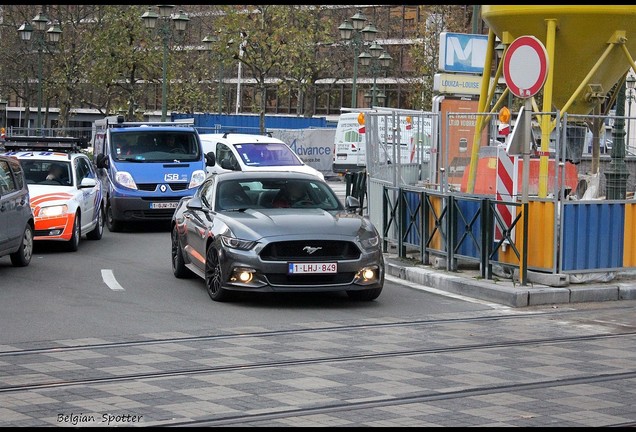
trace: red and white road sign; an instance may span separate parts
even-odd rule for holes
[[[528,98],[533,96],[541,90],[547,78],[548,66],[548,58],[546,49],[540,40],[533,36],[521,36],[514,40],[507,49],[503,61],[503,72],[506,83],[510,91],[516,96],[522,98]]]
[[[503,148],[497,148],[497,155],[496,182],[496,200],[500,201],[515,202],[517,193],[517,175],[518,157],[508,155]],[[501,220],[505,225],[506,230],[512,225],[516,210],[516,206],[501,204],[496,204],[495,210],[499,215]],[[495,224],[494,240],[497,241],[504,239],[501,228],[496,222]],[[510,239],[514,241],[515,237],[514,229],[509,232]]]

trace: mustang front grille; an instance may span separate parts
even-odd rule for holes
[[[268,261],[297,261],[352,260],[358,259],[360,255],[360,251],[354,243],[346,241],[322,240],[304,240],[298,241],[277,242],[267,245],[260,253],[261,259]]]

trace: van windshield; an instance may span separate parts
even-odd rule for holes
[[[196,161],[201,158],[201,150],[195,133],[186,131],[165,131],[145,130],[143,131],[131,131],[111,132],[112,142],[112,153],[116,160],[124,160],[140,162],[155,162],[160,161],[179,162]]]
[[[303,164],[299,157],[284,143],[242,143],[234,145],[237,151],[246,166],[298,166]]]

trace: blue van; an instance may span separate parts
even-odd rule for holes
[[[95,164],[104,188],[106,207],[106,225],[111,232],[121,231],[125,222],[134,221],[170,221],[180,199],[185,196],[193,195],[196,189],[206,179],[206,165],[212,163],[203,152],[199,135],[192,122],[124,122],[122,116],[109,116],[102,120],[95,121],[93,129],[93,151]]]

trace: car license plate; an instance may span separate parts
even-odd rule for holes
[[[150,208],[153,209],[176,209],[178,202],[154,202],[150,204]]]
[[[337,273],[337,263],[288,263],[288,274],[308,274],[331,273]]]

